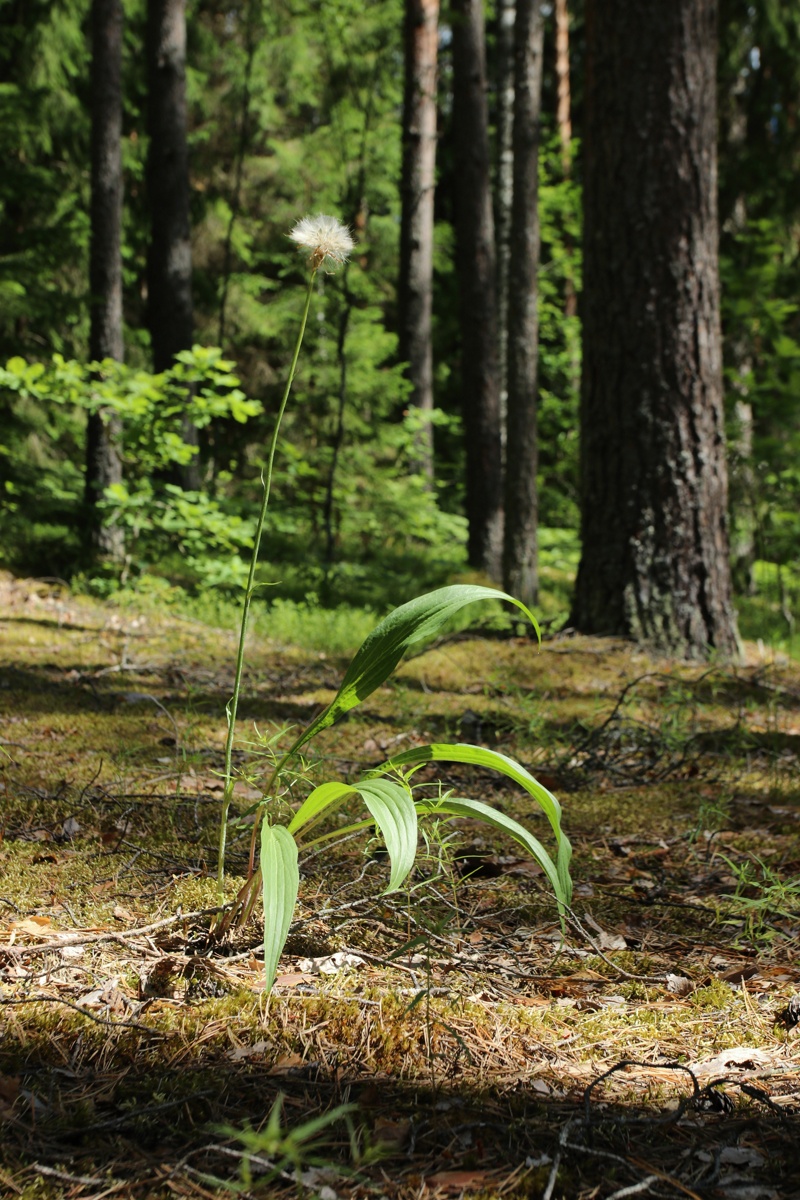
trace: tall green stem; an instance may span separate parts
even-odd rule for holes
[[[255,578],[262,534],[269,502],[274,460],[281,424],[293,382],[306,327],[317,269],[311,270],[300,327],[288,376],[269,449],[265,475],[262,471],[263,498],[257,524],[248,577],[243,602],[241,624],[236,663],[233,694],[226,707],[228,729],[225,750],[225,774],[219,837],[217,882],[220,903],[224,895],[225,859],[228,815],[233,795],[232,759],[235,735],[235,726],[243,671],[245,648],[250,606],[255,589]]]

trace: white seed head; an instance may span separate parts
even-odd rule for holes
[[[293,228],[289,236],[299,247],[310,251],[309,264],[315,269],[329,261],[336,266],[343,264],[349,256],[355,244],[349,229],[332,216],[323,214],[301,218]]]

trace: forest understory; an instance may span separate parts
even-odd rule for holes
[[[5,1197],[220,1197],[228,1194],[405,1200],[452,1196],[578,1198],[645,1196],[769,1200],[800,1195],[800,665],[749,646],[745,665],[689,666],[649,655],[623,642],[562,635],[546,641],[455,633],[411,660],[353,716],[322,735],[304,770],[312,781],[332,763],[345,778],[431,736],[485,743],[517,757],[560,798],[575,853],[573,913],[564,932],[539,868],[476,823],[449,820],[428,838],[406,891],[379,897],[388,870],[382,846],[351,837],[301,859],[300,901],[273,993],[265,997],[258,918],[214,940],[216,834],[223,784],[224,707],[233,681],[234,634],[153,609],[122,608],[72,596],[59,585],[0,577],[0,1194]],[[238,811],[229,839],[227,894],[231,900],[247,874],[253,816],[273,734],[312,715],[336,691],[346,660],[253,639],[240,707]],[[490,773],[452,765],[443,781],[543,831],[546,821],[529,798]]]

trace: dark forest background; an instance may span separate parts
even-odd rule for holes
[[[741,634],[794,648],[800,580],[800,319],[798,311],[800,12],[770,0],[664,0],[640,16],[633,0],[473,3],[233,0],[0,0],[0,488],[0,562],[12,571],[65,578],[100,592],[233,594],[242,582],[259,497],[259,475],[299,318],[305,265],[286,235],[303,214],[330,211],[352,227],[357,247],[347,267],[320,277],[305,347],[279,450],[263,576],[299,605],[387,607],[430,585],[469,574],[503,581],[553,619],[593,632],[625,633],[690,656],[735,647],[732,578]],[[685,493],[682,413],[692,426],[698,478],[714,460],[711,490]],[[716,405],[723,416],[728,474],[721,453]],[[695,528],[681,544],[682,512]],[[683,563],[679,580],[664,564]]]

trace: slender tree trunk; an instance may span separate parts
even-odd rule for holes
[[[147,21],[148,109],[149,148],[147,178],[151,217],[151,240],[148,255],[148,312],[155,372],[162,372],[172,366],[177,352],[191,348],[193,339],[192,270],[186,91],[186,39],[185,0],[148,0]],[[194,490],[200,484],[196,457],[178,473],[183,486]],[[197,429],[186,419],[183,425],[183,440],[195,447],[198,443]]]
[[[405,69],[401,195],[402,202],[399,294],[400,356],[408,365],[408,375],[412,385],[411,403],[428,415],[433,408],[433,366],[431,333],[435,173],[437,122],[436,104],[439,0],[405,0]],[[433,431],[429,420],[420,434],[417,446],[418,468],[433,483]]]
[[[513,188],[513,149],[512,144],[514,105],[514,31],[516,11],[516,0],[499,0],[497,11],[497,77],[496,81],[497,111],[496,131],[497,159],[495,194],[498,330],[498,362],[501,421],[501,436],[504,447],[506,439],[506,415],[508,380],[508,288]]]
[[[91,15],[92,43],[91,109],[90,295],[90,357],[94,362],[109,358],[122,361],[124,354],[123,333],[121,237],[123,190],[121,146],[122,120],[122,55],[123,17],[122,0],[93,0]],[[90,414],[87,424],[85,495],[88,516],[87,527],[92,554],[116,560],[124,555],[122,529],[103,525],[97,504],[106,488],[123,480],[119,446],[121,432],[119,420],[109,409]]]
[[[572,129],[571,118],[571,98],[569,52],[569,13],[567,0],[556,0],[555,7],[556,31],[557,120],[561,148],[563,169],[567,175],[570,170]]]
[[[513,195],[509,273],[508,383],[503,576],[505,589],[526,603],[535,602],[538,589],[537,534],[537,424],[538,298],[537,275],[539,260],[538,163],[542,81],[543,25],[540,0],[517,0],[514,58]]]
[[[725,655],[737,651],[737,632],[731,594],[719,311],[716,140],[716,1],[710,0],[586,0],[587,91],[584,142],[584,339],[582,393],[582,550],[572,621],[584,632],[628,635],[670,652],[699,659],[713,649]]]
[[[556,0],[555,8],[556,30],[557,121],[561,149],[562,169],[566,179],[571,175],[571,148],[572,134],[569,44],[569,19],[568,0]],[[566,317],[574,317],[577,313],[577,295],[572,275],[570,270],[565,281],[564,309]],[[568,235],[565,239],[565,248],[568,258],[572,259],[572,240]],[[577,383],[577,364],[575,364],[575,379]]]
[[[485,43],[483,9],[480,0],[453,0],[453,89],[456,171],[456,253],[460,300],[462,403],[466,450],[466,510],[468,522],[468,556],[470,564],[497,579],[501,577],[502,543],[502,469],[497,342],[496,271],[487,108]]]

